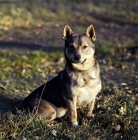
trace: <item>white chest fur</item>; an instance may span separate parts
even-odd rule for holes
[[[84,106],[86,105],[94,99],[95,99],[97,94],[100,92],[101,88],[101,82],[99,76],[99,74],[97,75],[95,70],[92,71],[87,73],[81,74],[83,73],[73,74],[72,76],[73,80],[77,82],[76,83],[72,85],[72,92],[73,96],[76,96],[77,100],[77,107]]]
[[[100,92],[101,88],[101,84],[99,82],[99,84],[92,87],[85,87],[79,88],[75,91],[77,91],[77,106],[79,107],[87,105],[88,103],[95,99],[97,94]]]

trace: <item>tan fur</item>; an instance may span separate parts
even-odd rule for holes
[[[64,52],[66,61],[65,69],[62,71],[54,78],[46,84],[43,85],[30,94],[24,101],[24,106],[25,108],[29,108],[31,110],[35,108],[37,109],[38,115],[40,117],[47,118],[45,119],[53,120],[57,118],[64,116],[67,111],[71,122],[73,126],[78,126],[77,117],[77,108],[85,106],[87,106],[87,114],[88,118],[93,116],[92,112],[94,108],[95,99],[98,93],[100,92],[101,88],[100,70],[99,65],[95,57],[95,45],[94,43],[96,39],[96,36],[93,25],[91,25],[87,28],[85,33],[81,35],[79,34],[74,34],[71,28],[67,25],[65,25],[63,33],[63,37],[65,40],[65,48]]]
[[[87,111],[88,109],[87,116],[89,117],[93,116],[92,111],[93,111],[95,99],[97,94],[100,92],[101,88],[101,81],[99,79],[95,79],[97,78],[96,71],[98,71],[94,69],[94,70],[91,69],[86,72],[81,73],[81,72],[76,75],[72,75],[70,74],[72,77],[72,79],[76,80],[79,85],[76,87],[72,87],[72,92],[71,96],[73,97],[73,101],[67,100],[67,101],[69,105],[68,109],[70,113],[69,114],[70,118],[71,116],[71,120],[72,124],[77,124],[77,118],[76,109],[80,107],[86,106],[87,104]],[[83,80],[84,74],[86,79],[84,79]]]
[[[74,34],[73,42],[70,43],[72,44],[77,51],[75,52],[75,51],[70,53],[70,52],[67,48],[66,53],[67,57],[71,60],[75,59],[73,58],[76,53],[77,52],[81,56],[80,63],[72,63],[72,65],[74,69],[80,71],[76,74],[75,72],[75,74],[69,69],[67,69],[68,74],[73,80],[77,82],[77,86],[72,86],[70,96],[74,99],[70,100],[66,99],[68,107],[68,111],[69,113],[70,119],[73,125],[77,125],[78,124],[77,120],[77,116],[76,109],[80,107],[88,105],[87,106],[87,115],[88,117],[93,116],[92,113],[94,106],[95,99],[97,94],[100,92],[101,88],[101,82],[99,73],[100,73],[99,65],[94,58],[95,49],[94,49],[91,47],[87,48],[87,50],[84,49],[83,46],[89,46],[90,42],[89,43],[88,38],[93,42],[95,42],[96,38],[96,36],[93,25],[90,25],[86,30],[85,35],[87,36],[82,36],[80,39],[81,44],[78,44],[78,42],[75,35]],[[67,28],[69,28],[70,29],[70,33],[72,36],[73,30],[72,32],[71,28],[66,25],[64,29],[64,34],[66,29]],[[86,58],[86,60],[83,64],[83,62]],[[66,34],[63,35],[66,36]]]

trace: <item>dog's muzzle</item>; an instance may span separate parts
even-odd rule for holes
[[[86,57],[82,62],[81,59],[81,55],[77,54],[74,56],[74,60],[71,62],[75,63],[79,63],[83,64],[86,60]]]
[[[74,60],[77,61],[79,61],[81,59],[81,55],[78,54],[74,56]]]
[[[86,57],[84,60],[84,61],[81,62],[82,65],[86,60]]]
[[[78,63],[82,64],[86,61],[86,57],[83,61],[77,60],[72,60],[72,63],[77,63],[80,64]]]

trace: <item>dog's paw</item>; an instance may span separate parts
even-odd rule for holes
[[[78,122],[72,122],[72,126],[76,128],[80,126],[79,125]]]
[[[94,118],[94,114],[87,114],[87,118]]]

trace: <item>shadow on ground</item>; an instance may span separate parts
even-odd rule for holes
[[[112,23],[117,24],[121,26],[129,25],[130,26],[137,27],[138,25],[138,23],[134,22],[125,21],[114,18],[109,17],[105,16],[95,13],[90,13],[91,16],[96,19],[109,24]]]
[[[5,49],[8,48],[14,48],[12,47],[16,48],[32,50],[41,50],[50,52],[55,51],[59,51],[63,50],[63,47],[48,46],[44,45],[46,46],[39,44],[35,44],[23,42],[13,41],[0,41],[0,48],[4,49],[5,47]]]
[[[22,104],[22,99],[16,99],[18,98],[11,99],[3,95],[2,96],[0,92],[0,113],[7,113],[8,112],[15,113],[17,108],[21,108]]]

